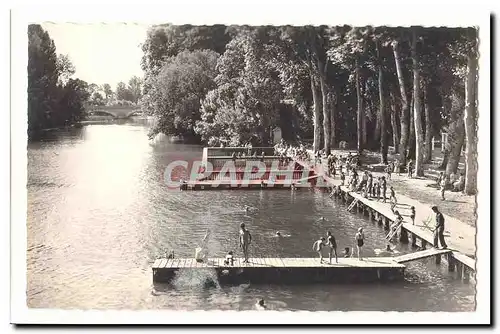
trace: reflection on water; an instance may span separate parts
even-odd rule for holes
[[[437,266],[430,260],[409,264],[405,282],[394,284],[284,286],[271,285],[205,286],[201,283],[214,272],[181,272],[172,285],[153,284],[150,266],[154,260],[169,250],[175,250],[176,257],[192,257],[197,244],[209,229],[212,233],[207,246],[211,256],[222,257],[231,249],[240,257],[238,245],[238,225],[244,221],[254,236],[250,257],[313,257],[312,243],[329,229],[335,236],[340,249],[354,246],[354,233],[359,226],[365,226],[366,256],[375,256],[374,249],[385,249],[384,230],[360,216],[348,213],[345,207],[323,194],[306,189],[295,192],[281,191],[234,191],[183,192],[165,187],[162,174],[169,162],[181,159],[192,161],[201,158],[202,148],[194,145],[172,144],[165,138],[148,141],[147,122],[127,121],[122,124],[88,125],[82,128],[48,133],[44,141],[30,143],[28,151],[28,267],[27,301],[30,307],[72,308],[181,309],[191,310],[198,309],[249,310],[254,308],[257,298],[265,298],[270,310],[474,310],[474,284],[464,284],[455,278],[456,273],[448,273],[445,266]],[[258,209],[248,213],[244,211],[245,204]],[[397,251],[407,253],[408,247],[397,245]],[[324,215],[330,222],[318,221]],[[286,237],[276,237],[277,230]]]

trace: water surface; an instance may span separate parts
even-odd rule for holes
[[[44,141],[28,144],[28,203],[27,298],[28,306],[40,308],[117,309],[248,310],[253,308],[256,298],[264,297],[272,309],[289,310],[469,311],[474,309],[474,283],[465,284],[456,278],[456,273],[448,273],[446,265],[436,266],[431,259],[408,264],[405,282],[400,283],[355,285],[255,285],[225,286],[207,289],[202,287],[203,273],[193,277],[181,273],[175,287],[152,283],[151,266],[155,259],[173,248],[177,257],[192,257],[196,246],[207,230],[212,231],[208,246],[211,255],[223,257],[228,250],[238,250],[238,228],[241,221],[246,223],[254,238],[251,256],[268,257],[313,257],[312,243],[329,230],[333,231],[340,249],[354,246],[354,233],[360,225],[365,228],[366,243],[365,256],[375,256],[374,249],[385,247],[384,230],[361,216],[347,213],[346,207],[322,193],[304,189],[294,192],[282,190],[218,191],[183,192],[168,188],[163,181],[165,167],[172,161],[183,159],[190,161],[201,159],[202,147],[170,143],[166,137],[149,141],[147,137],[148,125],[146,121],[131,121],[120,124],[88,125],[82,128],[50,133]],[[243,209],[246,204],[258,208],[255,212],[246,215]],[[277,230],[290,236],[286,238],[273,237]],[[398,245],[398,250],[403,253],[408,251],[407,246]],[[326,216],[329,222],[318,222],[320,216]]]

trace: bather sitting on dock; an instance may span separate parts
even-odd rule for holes
[[[259,299],[255,305],[258,311],[259,310],[263,310],[267,309],[267,306],[265,304],[264,299]]]
[[[225,258],[224,263],[225,265],[229,265],[233,266],[234,265],[234,261],[233,252],[231,251],[229,251]]]
[[[344,258],[349,258],[353,255],[352,254],[349,247],[345,247],[344,252]]]

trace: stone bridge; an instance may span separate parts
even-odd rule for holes
[[[109,116],[116,119],[123,119],[128,118],[132,116],[138,115],[142,115],[142,111],[139,108],[127,106],[117,106],[109,107],[97,107],[92,110],[89,110],[88,113],[89,116]]]

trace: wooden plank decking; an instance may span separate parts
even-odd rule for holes
[[[318,258],[250,258],[248,263],[243,263],[242,259],[236,258],[233,266],[224,265],[224,258],[212,258],[207,261],[202,263],[194,261],[194,259],[166,259],[156,260],[152,268],[156,269],[173,268],[177,269],[188,268],[225,268],[229,267],[236,268],[258,268],[265,267],[288,268],[318,268],[339,267],[372,268],[404,268],[404,265],[399,263],[392,257],[372,257],[359,260],[356,258],[339,258],[339,263],[335,263],[335,259],[332,259],[332,264],[325,262],[321,264]]]
[[[428,243],[432,245],[434,240],[433,232],[429,229],[434,227],[435,223],[433,218],[434,214],[431,209],[431,206],[423,204],[404,195],[396,194],[398,201],[395,209],[401,213],[404,221],[402,227],[409,232],[414,234]],[[448,249],[453,250],[453,257],[458,261],[464,264],[471,269],[475,269],[475,259],[472,257],[475,253],[475,228],[452,217],[445,215],[445,239],[448,245]],[[333,178],[325,174],[324,168],[320,165],[313,165],[296,159],[295,161],[306,168],[312,168],[317,174],[321,175],[326,183],[340,187],[342,191],[358,201],[392,221],[397,217],[392,211],[388,198],[385,204],[382,200],[378,201],[373,198],[365,198],[361,194],[351,191],[347,186],[340,186],[342,181],[338,178]],[[410,221],[408,213],[412,205],[416,207],[415,225]]]
[[[152,269],[154,282],[173,282],[178,275],[191,275],[197,271],[201,272],[208,270],[216,274],[216,279],[213,274],[205,275],[209,285],[217,284],[215,280],[220,284],[250,282],[258,284],[284,284],[288,283],[296,284],[331,283],[367,283],[377,281],[394,281],[403,279],[405,266],[389,258],[366,258],[362,260],[355,258],[339,258],[339,262],[330,264],[326,262],[320,263],[318,258],[251,258],[248,263],[243,263],[242,258],[236,258],[233,266],[224,264],[224,258],[212,258],[203,263],[197,262],[192,259],[163,259],[155,262]],[[200,276],[200,272],[195,275]]]
[[[392,259],[398,263],[404,263],[423,259],[431,257],[438,255],[441,255],[446,254],[451,252],[451,250],[445,249],[441,249],[431,248],[429,249],[412,253],[406,254],[396,257]]]

